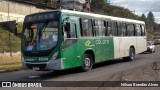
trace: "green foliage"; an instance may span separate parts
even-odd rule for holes
[[[160,25],[155,22],[155,19],[153,13],[151,11],[147,14],[147,18],[144,13],[143,15],[142,13],[142,17],[141,15],[140,20],[145,21],[148,35],[147,36],[148,41],[149,40],[153,40],[153,37],[160,35]]]
[[[154,23],[155,21],[155,19],[153,13],[150,11],[147,16],[147,21],[151,22],[149,23]]]
[[[154,45],[160,45],[160,42],[155,42]]]
[[[14,51],[20,51],[21,41],[22,40],[11,33],[10,36],[11,45],[9,42],[9,32],[1,28],[0,29],[0,43],[1,41],[0,47],[0,51],[10,51],[10,45],[13,52]]]
[[[147,28],[149,31],[153,31],[154,29],[154,25],[155,21],[153,13],[150,11],[147,16],[146,22]]]
[[[132,12],[125,8],[118,6],[111,5],[108,3],[107,3],[103,0],[92,0],[91,7],[92,12],[93,11],[95,10],[92,10],[92,8],[96,8],[97,10],[104,11],[103,15],[104,14],[114,16],[119,17],[133,19],[139,19],[139,16],[136,15]]]
[[[97,11],[101,13],[102,14],[114,16],[119,17],[134,19],[139,19],[139,16],[136,15],[132,12],[125,8],[117,6],[111,5],[109,4],[109,0],[92,0],[91,5],[91,11],[93,12],[97,12]],[[40,3],[45,4],[50,7],[55,7],[57,6],[57,2],[54,1],[56,0],[53,0],[51,3],[51,0],[27,0],[25,1],[30,1],[36,3]]]
[[[17,26],[17,33],[22,33],[22,29],[23,27],[22,23],[18,23]]]
[[[147,31],[147,40],[149,41],[153,41],[154,36],[154,32],[152,31]]]
[[[147,19],[145,15],[146,14],[142,14],[142,17],[141,15],[140,20],[145,21],[146,23],[146,19]]]

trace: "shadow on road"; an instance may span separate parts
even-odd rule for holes
[[[56,78],[67,75],[76,74],[81,73],[85,73],[83,72],[82,72],[80,67],[78,68],[76,68],[67,70],[57,71],[53,71],[45,72],[36,76],[31,76],[25,78],[28,78],[24,80],[33,81],[41,81],[48,80]],[[107,66],[120,63],[128,62],[129,61],[125,61],[121,59],[117,59],[115,60],[107,61],[100,63],[94,65],[93,68],[94,69]],[[37,72],[42,72],[40,71],[34,71]]]
[[[101,67],[107,66],[120,63],[129,62],[122,59],[114,59],[116,60],[111,60],[102,62],[94,65],[93,68],[94,69]]]
[[[154,53],[146,52],[142,52],[142,53],[139,54],[152,54]]]

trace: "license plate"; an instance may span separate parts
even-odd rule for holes
[[[39,70],[39,67],[34,67],[31,69],[35,70]]]

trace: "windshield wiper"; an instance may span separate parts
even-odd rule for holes
[[[36,43],[36,50],[39,50],[40,37],[42,36],[42,30],[44,29],[45,31],[45,27],[48,25],[49,21],[45,22],[44,21],[43,25],[38,25],[36,37],[35,38],[38,39]],[[37,37],[38,37],[39,38],[37,38]]]

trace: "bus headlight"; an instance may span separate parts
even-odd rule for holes
[[[51,59],[54,60],[56,59],[59,52],[57,52],[59,51],[55,52]]]

